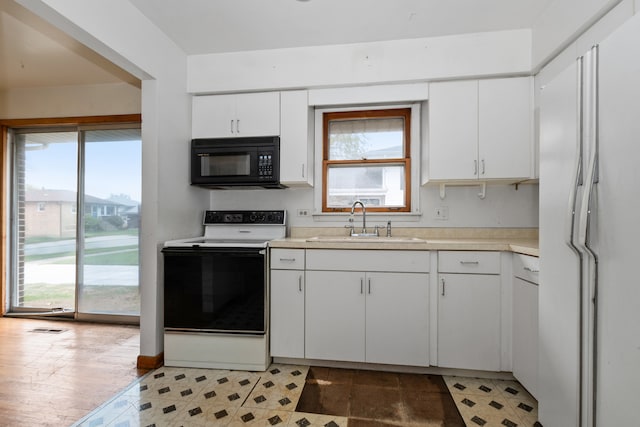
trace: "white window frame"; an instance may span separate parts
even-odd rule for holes
[[[401,217],[403,221],[418,221],[421,215],[420,208],[420,172],[422,139],[421,124],[422,120],[421,109],[421,103],[386,104],[328,107],[319,107],[315,108],[314,153],[315,163],[314,182],[318,183],[314,187],[314,220],[327,221],[349,216],[349,212],[322,212],[323,182],[322,178],[323,140],[323,114],[329,112],[374,110],[381,109],[411,108],[410,148],[411,168],[410,174],[411,180],[411,206],[409,212],[367,212],[367,216],[371,215],[382,218]]]

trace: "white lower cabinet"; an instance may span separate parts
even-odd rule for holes
[[[362,274],[358,272],[330,271],[307,271],[307,289],[306,296],[307,304],[305,318],[305,354],[307,358],[316,359],[350,361],[365,361],[365,302],[361,287]]]
[[[428,346],[428,273],[367,273],[366,316],[366,361],[374,363],[425,366],[429,365]]]
[[[438,281],[439,291],[438,310],[438,335],[437,346],[438,366],[452,368],[500,371],[501,361],[501,296],[500,253],[494,252],[440,251],[438,262],[439,268]]]
[[[514,276],[513,283],[513,375],[533,396],[537,397],[538,357],[538,275],[539,269],[538,258],[529,256],[515,254],[513,265]]]
[[[270,356],[281,357],[304,358],[305,275],[304,266],[304,249],[271,249],[270,291]]]
[[[429,365],[428,349],[429,335],[428,313],[429,301],[429,253],[425,251],[336,251],[332,254],[322,250],[307,250],[307,267],[312,266],[317,269],[306,271],[305,358],[316,359],[420,366]],[[408,265],[423,272],[399,272],[391,271]],[[351,266],[354,270],[363,267],[358,271],[344,271],[345,265]],[[398,259],[403,266],[399,267],[393,260]],[[339,264],[343,270],[332,270]],[[392,270],[388,271],[373,271],[369,270]]]

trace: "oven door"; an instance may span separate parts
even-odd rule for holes
[[[266,334],[267,322],[266,250],[262,248],[167,247],[162,250],[164,257],[164,322],[165,330],[172,330],[261,335]]]

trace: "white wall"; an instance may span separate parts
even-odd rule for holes
[[[81,85],[50,87],[20,88],[0,92],[0,118],[5,119],[44,118],[131,114],[139,114],[141,110],[141,91],[139,87],[124,83],[89,85]]]
[[[204,93],[321,87],[405,82],[466,77],[528,74],[531,68],[531,32],[527,30],[515,30],[439,37],[380,42],[216,54],[194,55],[188,57],[188,90],[193,93]]]
[[[533,28],[532,62],[534,70],[545,64],[565,48],[570,43],[596,21],[623,0],[553,0],[535,22]]]
[[[401,215],[390,216],[370,214],[367,223],[373,225],[384,225],[390,218],[394,227],[538,227],[538,185],[520,185],[517,191],[513,185],[487,185],[486,199],[481,199],[477,196],[480,186],[458,187],[447,187],[445,200],[440,200],[438,186],[426,186],[420,188],[420,205],[421,217],[403,220]],[[211,190],[211,209],[286,209],[288,213],[289,225],[296,227],[341,227],[347,224],[347,215],[337,215],[334,220],[324,216],[320,222],[310,217],[296,217],[296,209],[306,209],[313,212],[313,189],[295,189],[276,190]],[[449,221],[435,220],[435,208],[444,206],[449,208]]]
[[[549,81],[568,66],[572,62],[589,50],[592,46],[602,41],[610,34],[638,11],[634,4],[633,0],[623,0],[610,11],[595,23],[571,43],[563,50],[536,75],[536,86],[537,90]]]
[[[127,0],[17,0],[23,5],[138,78],[142,80],[142,175],[141,274],[141,355],[155,356],[163,351],[162,283],[160,247],[164,240],[201,232],[199,224],[202,210],[209,205],[208,194],[200,189],[191,188],[188,181],[191,102],[186,90],[186,55]]]

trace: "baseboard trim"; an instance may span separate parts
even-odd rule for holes
[[[137,358],[137,369],[156,369],[164,365],[164,353],[161,353],[155,356],[151,356],[139,355]]]

